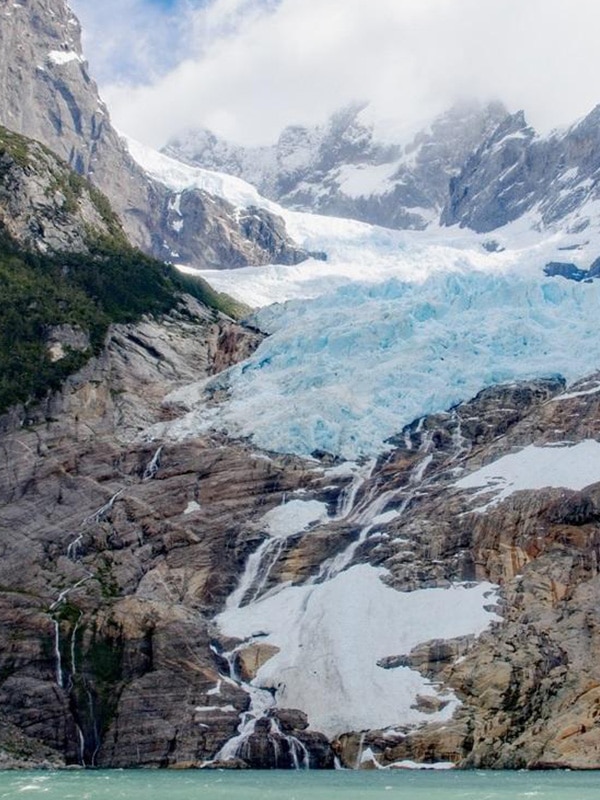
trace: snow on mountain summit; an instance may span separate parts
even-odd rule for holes
[[[422,229],[438,218],[447,199],[449,179],[459,172],[465,160],[508,114],[499,102],[481,106],[476,103],[461,103],[441,115],[418,133],[382,123],[369,105],[358,103],[340,109],[323,125],[311,129],[295,125],[286,128],[273,146],[246,148],[222,140],[207,130],[188,131],[170,141],[165,149],[166,153],[191,165],[224,171],[244,179],[257,186],[262,194],[288,208],[362,220],[373,224],[402,229]]]

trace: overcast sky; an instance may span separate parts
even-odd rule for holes
[[[570,123],[600,102],[600,49],[597,43],[600,26],[599,0],[69,0],[84,26],[84,50],[118,129],[155,147],[163,144],[171,135],[193,126],[205,126],[235,141],[254,144],[272,142],[287,123],[314,124],[342,105],[357,100],[370,100],[378,115],[404,123],[408,129],[462,98],[501,99],[511,110],[524,109],[530,122],[542,132]]]

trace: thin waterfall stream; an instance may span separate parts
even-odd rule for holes
[[[402,516],[423,484],[427,470],[433,459],[431,436],[426,432],[421,438],[412,468],[403,486],[383,491],[372,478],[376,465],[375,459],[346,471],[337,469],[337,475],[350,474],[351,478],[339,495],[335,515],[321,517],[318,521],[322,524],[346,523],[359,528],[358,536],[339,552],[325,561],[321,566],[318,575],[304,582],[313,591],[321,584],[334,579],[353,564],[357,551],[377,526]],[[247,559],[244,571],[236,588],[227,600],[224,615],[231,614],[244,607],[252,606],[268,597],[274,596],[286,585],[282,583],[268,589],[270,576],[291,538],[302,532],[310,536],[311,522],[301,517],[302,504],[307,501],[293,500],[286,503],[285,498],[278,510],[282,518],[288,512],[288,524],[279,527],[268,525],[268,516],[276,514],[276,510],[269,512],[264,518],[268,535]],[[228,661],[231,678],[247,692],[250,698],[250,707],[241,714],[237,734],[227,742],[215,756],[214,761],[225,761],[250,755],[251,739],[259,726],[264,731],[267,725],[258,726],[261,720],[268,720],[269,731],[273,736],[274,759],[277,760],[276,743],[284,736],[274,713],[277,706],[277,689],[257,687],[256,680],[244,681],[236,668],[236,656],[247,647],[260,641],[262,634],[257,633],[239,644],[230,652],[222,654]],[[310,757],[304,745],[294,737],[287,736],[287,743],[295,768],[306,768],[310,763]],[[299,517],[294,525],[294,516]]]

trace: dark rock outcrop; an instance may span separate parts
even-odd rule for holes
[[[574,234],[586,229],[591,222],[584,205],[597,198],[597,171],[600,164],[600,139],[598,134],[599,106],[565,132],[556,132],[545,138],[539,137],[527,123],[522,112],[509,116],[466,162],[458,176],[451,181],[450,198],[442,214],[442,223],[448,225],[458,224],[482,232],[492,231],[530,212],[535,214],[532,224],[550,227],[560,222]]]

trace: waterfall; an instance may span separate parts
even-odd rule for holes
[[[57,686],[70,694],[76,705],[77,695],[72,695],[77,689],[85,689],[94,748],[88,765],[94,766],[97,754],[100,747],[100,738],[92,694],[82,677],[77,683],[77,657],[76,653],[77,635],[84,613],[79,611],[79,617],[71,629],[68,650],[65,643],[65,657],[68,651],[69,664],[67,669],[61,650],[61,622],[58,610],[69,594],[94,576],[86,570],[86,574],[72,585],[62,590],[48,609],[54,626],[54,644],[55,678]],[[111,496],[109,500],[88,516],[82,520],[83,531],[77,534],[68,545],[66,549],[66,557],[73,562],[79,562],[79,549],[88,526],[100,522],[110,512],[119,496],[125,491],[123,487]],[[75,717],[74,722],[76,731],[80,765],[86,766],[86,737],[81,726],[81,713],[79,713],[79,721]],[[152,477],[157,472],[161,448],[158,448],[146,470],[145,477]]]
[[[256,584],[258,576],[262,573],[260,584],[261,587],[265,585],[271,569],[275,562],[269,557],[272,553],[281,543],[279,540],[266,538],[259,546],[248,558],[244,572],[235,590],[228,598],[226,604],[226,610],[238,608],[243,604],[244,599]],[[258,596],[260,590],[255,589],[252,594],[252,598],[250,602]],[[268,567],[262,562],[268,559]]]
[[[349,544],[346,549],[334,556],[322,565],[316,581],[328,580],[334,577],[350,565],[357,550],[367,538],[376,523],[376,519],[390,501],[398,492],[391,490],[383,493],[375,498],[365,510],[358,514],[356,520],[361,526],[358,538]]]
[[[237,653],[248,644],[244,643],[231,651],[223,654],[229,665],[231,678],[249,694],[250,704],[248,710],[240,714],[240,721],[237,731],[237,735],[228,740],[214,757],[213,761],[227,761],[251,756],[251,747],[250,738],[256,731],[257,724],[262,720],[269,720],[269,735],[274,753],[274,768],[278,767],[282,754],[279,748],[279,740],[286,742],[291,761],[294,769],[310,769],[310,754],[306,746],[298,738],[283,732],[277,719],[271,714],[276,705],[273,694],[269,690],[257,688],[250,683],[244,683],[236,670],[235,661]]]
[[[335,520],[343,520],[349,517],[354,510],[357,496],[360,489],[371,476],[376,465],[376,460],[372,459],[364,466],[356,471],[350,483],[344,488],[340,494],[337,505]]]
[[[54,619],[53,622],[55,631],[54,640],[55,670],[57,684],[60,688],[64,688],[64,678],[62,666],[62,661],[60,649],[60,629],[58,620]]]
[[[77,631],[79,627],[81,619],[83,615],[80,611],[80,615],[71,633],[70,655],[71,667],[70,685],[72,686],[73,680],[77,673],[76,658],[76,639]]]
[[[160,459],[161,453],[163,449],[163,445],[160,445],[155,452],[152,458],[148,464],[144,472],[143,476],[143,480],[150,480],[154,478],[160,466]]]
[[[402,516],[414,498],[417,491],[421,485],[426,471],[433,459],[433,455],[429,453],[432,438],[430,433],[425,433],[419,450],[426,454],[413,466],[406,486],[377,494],[375,485],[360,504],[356,504],[356,496],[361,485],[371,477],[375,465],[374,461],[370,463],[368,469],[362,475],[360,480],[350,493],[353,505],[347,509],[343,506],[343,515],[338,515],[335,519],[346,519],[360,526],[359,536],[343,550],[321,565],[319,573],[313,582],[320,582],[331,579],[351,565],[354,555],[380,521],[380,517],[384,511],[395,499],[405,495],[397,508],[389,512],[391,516],[388,521]]]
[[[118,491],[103,505],[92,514],[84,519],[83,524],[88,525],[101,522],[104,517],[113,507],[115,502],[118,498],[125,490],[123,488]]]
[[[364,744],[366,733],[362,732],[360,737],[354,769],[358,770],[361,768],[362,758],[363,753],[364,749]]]
[[[57,684],[60,688],[64,688],[64,673],[62,663],[62,657],[60,649],[60,620],[53,616],[53,621],[55,633],[54,638],[55,671]],[[72,586],[65,589],[61,592],[56,600],[50,605],[49,610],[50,614],[56,611],[63,602],[69,593],[77,588],[92,576],[88,574]],[[74,646],[72,638],[71,645],[71,660],[73,666],[74,656]],[[75,627],[79,624],[79,619]]]
[[[86,767],[85,760],[85,742],[83,734],[81,728],[77,722],[75,722],[76,729],[78,734],[79,746],[79,751],[80,765]]]
[[[381,492],[381,485],[372,479],[376,461],[370,461],[357,470],[357,466],[334,468],[332,477],[353,475],[338,498],[335,517],[327,521],[350,524],[359,529],[358,537],[340,552],[323,563],[318,576],[308,582],[315,584],[330,580],[351,565],[359,548],[377,526],[391,521],[404,513],[422,484],[426,472],[433,458],[431,452],[431,435],[425,432],[409,476],[404,486]],[[250,701],[249,709],[241,714],[236,735],[226,742],[213,759],[217,762],[252,756],[254,741],[251,737],[262,735],[271,737],[275,762],[284,757],[281,745],[287,750],[285,756],[295,768],[309,768],[310,755],[304,744],[298,739],[283,732],[274,713],[276,705],[275,692],[242,681],[235,668],[237,654],[258,639],[252,636],[224,656],[229,663],[230,677],[248,693]],[[310,523],[304,518],[307,510],[295,505],[300,501],[292,500],[279,507],[282,513],[268,512],[263,519],[269,534],[247,559],[244,571],[236,588],[227,599],[224,615],[235,614],[237,610],[261,600],[269,583],[269,579],[290,538],[307,529]],[[364,745],[364,734],[360,741],[357,762],[359,767]],[[361,491],[370,480],[368,492]]]
[[[326,515],[326,505],[315,501],[290,500],[273,509],[264,516],[263,523],[269,535],[247,559],[244,571],[235,590],[227,600],[225,612],[234,612],[243,606],[256,602],[263,594],[273,570],[290,538],[296,536]],[[297,738],[283,731],[274,713],[276,702],[272,692],[243,681],[236,670],[236,659],[238,652],[251,644],[249,639],[223,656],[228,660],[230,677],[249,694],[250,708],[241,714],[236,736],[232,737],[215,756],[214,760],[225,761],[250,755],[252,750],[252,736],[261,734],[268,737],[273,749],[273,756],[276,767],[284,760],[295,769],[308,769],[310,765],[310,754],[305,745]]]
[[[79,550],[79,546],[83,538],[83,533],[81,533],[68,545],[66,554],[68,559],[74,561],[78,561]]]

